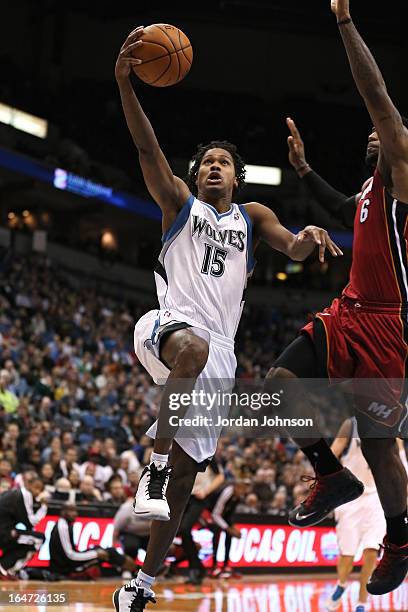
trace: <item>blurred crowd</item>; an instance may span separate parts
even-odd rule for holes
[[[161,392],[138,362],[133,350],[133,327],[136,319],[155,304],[128,304],[97,294],[88,287],[71,287],[62,273],[47,259],[39,256],[19,257],[3,253],[0,268],[0,492],[20,483],[22,471],[33,469],[40,474],[53,501],[80,504],[111,504],[118,506],[134,495],[142,468],[149,460],[153,443],[144,433],[157,416]],[[228,479],[251,479],[252,487],[239,509],[248,513],[262,512],[274,515],[284,515],[288,507],[304,494],[304,485],[299,478],[308,468],[291,442],[280,438],[250,440],[243,437],[221,438],[216,458]],[[246,381],[261,381],[277,354],[294,336],[307,315],[299,310],[298,316],[284,316],[270,308],[246,308],[237,340],[238,377]]]

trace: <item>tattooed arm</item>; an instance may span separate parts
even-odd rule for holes
[[[331,0],[332,10],[336,15],[343,42],[346,50],[354,80],[359,91],[364,100],[371,117],[379,138],[381,149],[379,166],[392,174],[392,184],[398,193],[392,194],[408,202],[408,132],[398,111],[394,105],[389,95],[383,78],[374,58],[358,32],[351,19],[349,9],[349,0]]]

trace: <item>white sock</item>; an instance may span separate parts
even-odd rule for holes
[[[156,578],[146,574],[141,570],[139,570],[137,575],[136,580],[137,585],[150,591],[152,590],[151,588]]]
[[[346,588],[347,584],[347,582],[340,583],[342,582],[338,581],[338,585],[343,588]]]
[[[154,463],[157,468],[160,469],[164,468],[167,465],[169,456],[168,454],[161,454],[153,452],[152,451],[151,458],[151,462]]]

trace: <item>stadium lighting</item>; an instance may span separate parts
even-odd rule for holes
[[[272,186],[277,186],[281,184],[282,180],[282,172],[281,168],[275,167],[255,165],[246,164],[246,178],[245,180],[247,184],[267,185]],[[189,170],[190,170],[194,162],[190,161],[189,164]]]
[[[105,230],[102,235],[101,238],[101,244],[104,249],[109,250],[116,250],[118,245],[116,236],[109,230]]]
[[[43,139],[47,138],[48,128],[48,122],[45,120],[0,102],[0,122],[13,127],[16,129]]]
[[[279,167],[274,167],[254,165],[246,165],[246,183],[251,184],[277,186],[281,184],[282,180],[282,171]]]

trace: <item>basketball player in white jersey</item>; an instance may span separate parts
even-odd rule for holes
[[[220,381],[221,390],[229,390],[234,382],[236,363],[234,352],[234,339],[243,306],[243,294],[254,265],[254,249],[261,239],[294,260],[303,261],[318,244],[320,261],[323,261],[326,247],[334,257],[342,253],[323,229],[309,225],[296,236],[284,228],[270,209],[258,203],[239,205],[233,203],[233,197],[244,183],[245,173],[244,165],[234,146],[226,142],[214,142],[198,149],[187,183],[174,175],[159,145],[152,127],[136,96],[129,77],[133,66],[141,61],[134,58],[142,43],[143,27],[139,27],[130,34],[121,49],[115,71],[128,128],[139,153],[139,159],[146,185],[152,197],[162,210],[163,246],[155,273],[160,308],[146,314],[135,326],[135,350],[138,357],[156,382],[165,383],[156,430],[149,432],[155,438],[151,464],[144,469],[135,499],[134,512],[144,518],[156,519],[153,523],[145,563],[137,578],[114,593],[114,604],[117,611],[142,610],[153,597],[152,584],[176,533],[198,471],[205,470],[209,460],[215,453],[219,429],[210,423],[202,428],[200,435],[185,437],[176,434],[177,426],[169,428],[170,402],[172,394],[206,388],[207,381]],[[176,416],[183,417],[183,410],[180,406]],[[167,462],[171,447],[171,468]]]
[[[364,492],[359,498],[340,507],[335,510],[336,530],[340,555],[337,566],[338,578],[338,583],[335,590],[327,603],[327,609],[331,611],[336,610],[340,607],[342,596],[346,588],[347,580],[352,571],[354,558],[361,546],[363,551],[361,572],[359,578],[360,585],[359,599],[354,612],[365,612],[368,595],[366,586],[376,564],[379,549],[386,532],[386,522],[371,470],[363,455],[355,418],[351,418],[344,421],[331,447],[334,455],[341,460],[342,465],[350,470],[364,485]],[[399,452],[401,460],[408,473],[408,467],[406,455],[402,440],[398,439]]]

